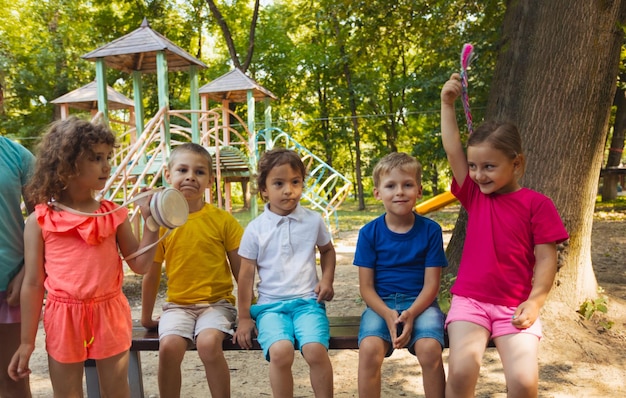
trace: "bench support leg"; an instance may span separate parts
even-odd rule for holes
[[[131,398],[144,398],[144,391],[142,375],[141,360],[139,351],[130,351],[128,375],[131,394]]]
[[[130,388],[131,398],[144,398],[144,392],[140,354],[138,351],[130,351],[129,358],[128,379]],[[85,372],[87,392],[87,398],[100,398],[100,391],[98,375],[95,361],[89,358],[85,363]]]
[[[100,391],[99,382],[95,360],[89,359],[85,361],[85,373],[87,392],[87,398],[100,398]]]

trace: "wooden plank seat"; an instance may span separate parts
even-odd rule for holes
[[[144,393],[141,364],[141,351],[159,351],[158,331],[154,330],[148,330],[142,327],[138,321],[134,321],[132,344],[130,350],[129,373],[129,380],[132,398],[144,398]],[[342,317],[329,317],[330,329],[330,336],[329,348],[338,350],[347,349],[358,349],[358,336],[360,316],[346,316]],[[87,360],[85,364],[87,394],[89,398],[100,398],[99,384],[94,360]],[[232,343],[231,339],[224,339],[223,350],[244,350],[237,345]],[[252,350],[262,350],[255,338]],[[447,335],[445,335],[445,348],[449,348]],[[496,347],[490,339],[488,347]],[[194,346],[189,350],[195,350]]]

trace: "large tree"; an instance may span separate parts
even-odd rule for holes
[[[553,198],[570,235],[569,243],[560,249],[559,258],[560,269],[552,292],[554,298],[574,306],[586,298],[595,296],[597,285],[591,262],[591,228],[609,116],[615,90],[623,33],[622,29],[626,16],[626,1],[605,1],[573,0],[567,1],[509,0],[505,14],[500,55],[496,65],[485,117],[510,120],[518,125],[522,134],[527,160],[526,172],[521,184],[542,192]],[[449,255],[457,265],[464,232],[462,216],[450,245]]]

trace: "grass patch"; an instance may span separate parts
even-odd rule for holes
[[[626,220],[626,196],[619,196],[615,199],[610,201],[602,201],[600,196],[598,196],[595,204],[594,219],[599,220]]]
[[[357,199],[348,199],[342,203],[337,212],[337,218],[331,217],[331,222],[334,228],[337,227],[339,231],[349,231],[358,230],[364,225],[384,213],[384,207],[381,201],[377,200],[371,196],[365,197],[365,210],[358,210],[359,205]],[[459,208],[458,204],[451,205],[441,210],[427,214],[426,217],[433,219],[441,225],[444,231],[452,231],[456,222]],[[233,215],[244,228],[252,219],[251,214],[249,209],[238,208],[233,210]],[[263,210],[263,204],[259,201],[259,215]],[[306,207],[308,207],[306,203],[302,203]],[[423,200],[429,199],[425,197]]]

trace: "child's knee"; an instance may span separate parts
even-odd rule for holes
[[[442,349],[440,344],[435,339],[427,338],[422,338],[424,339],[419,339],[415,342],[414,347],[415,354],[422,367],[429,365],[437,365],[442,362]]]
[[[292,344],[289,340],[280,340],[271,345],[269,349],[270,362],[278,366],[289,366],[293,363],[294,357],[294,348]]]

